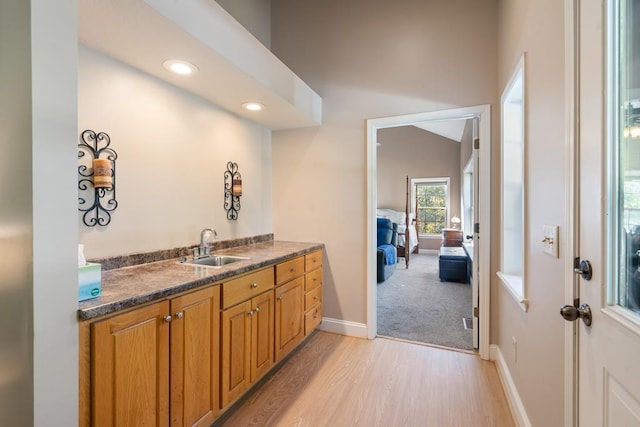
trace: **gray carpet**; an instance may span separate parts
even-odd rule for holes
[[[393,276],[378,285],[378,331],[379,335],[473,351],[472,330],[464,328],[463,319],[471,317],[472,304],[472,293],[470,284],[447,282],[440,282],[438,275],[438,256],[429,254],[417,254],[411,256],[409,270],[405,269],[404,259],[400,258]]]

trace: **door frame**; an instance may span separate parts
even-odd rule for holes
[[[579,152],[579,94],[580,26],[580,13],[579,0],[564,0],[565,12],[564,16],[565,38],[565,138],[566,160],[565,170],[566,194],[566,249],[568,256],[563,257],[565,262],[564,289],[565,304],[572,304],[575,298],[579,298],[579,282],[578,277],[573,271],[573,260],[579,247],[579,222],[577,217],[579,202],[579,164],[578,160]],[[578,421],[577,413],[578,409],[578,322],[564,322],[564,427],[571,427],[576,426]]]
[[[478,174],[480,189],[483,199],[490,201],[478,207],[481,226],[480,234],[489,237],[491,233],[491,114],[490,104],[388,117],[367,120],[367,225],[365,243],[367,256],[366,287],[367,311],[367,337],[372,340],[377,334],[377,293],[375,236],[377,200],[377,130],[387,128],[405,126],[418,122],[469,119],[477,118],[480,143],[479,153],[480,159],[480,173]],[[479,261],[480,271],[478,308],[481,315],[479,319],[479,354],[482,359],[489,360],[490,356],[490,300],[491,238],[481,238],[473,244],[479,244],[480,252]]]

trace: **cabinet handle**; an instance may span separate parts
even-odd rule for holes
[[[294,273],[292,272],[295,272],[295,268],[291,268],[290,271],[290,272]]]
[[[256,289],[258,286],[258,284],[254,282],[254,284],[253,282],[250,286],[252,289]]]
[[[317,310],[316,312],[314,312],[313,317],[315,320],[318,316]]]
[[[318,300],[319,297],[316,295],[312,298],[315,300]]]
[[[279,301],[282,301],[284,297],[285,296],[281,295],[277,297],[278,302]]]
[[[169,323],[172,321],[172,317],[171,315],[167,315],[163,317],[163,321]]]
[[[254,315],[254,311],[252,310],[250,311],[246,314],[250,317],[252,317]]]
[[[256,313],[260,312],[260,311],[259,307],[256,307],[253,311]]]
[[[175,317],[178,319],[182,319],[184,317],[184,313],[183,312],[179,312],[175,314]]]

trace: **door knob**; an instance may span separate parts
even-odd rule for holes
[[[586,326],[591,326],[592,322],[592,315],[591,310],[588,304],[583,304],[578,307],[567,305],[563,306],[560,310],[560,314],[565,320],[570,321],[574,321],[578,319],[578,318],[582,319]]]
[[[466,237],[465,235],[466,239],[470,240],[473,239],[473,235],[466,235]]]

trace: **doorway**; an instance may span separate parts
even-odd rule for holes
[[[479,190],[485,200],[490,200],[490,106],[482,106],[470,107],[367,120],[367,163],[368,167],[367,188],[367,265],[367,318],[368,338],[374,338],[377,334],[377,292],[376,269],[376,246],[373,240],[376,233],[376,210],[378,206],[377,193],[377,158],[376,147],[378,130],[388,128],[405,126],[423,122],[436,123],[454,120],[477,119],[477,130],[480,143],[477,149],[480,158],[476,174],[479,185]],[[479,316],[473,319],[478,333],[478,347],[481,358],[489,360],[489,286],[490,256],[490,238],[480,239],[480,230],[483,235],[490,235],[490,203],[479,203],[476,210],[478,217],[476,222],[482,224],[481,230],[476,226],[474,232],[474,251],[477,255],[473,264],[473,276],[477,291],[474,296],[474,309]]]
[[[474,118],[437,122],[437,127],[428,121],[407,126],[379,129],[377,133],[377,221],[389,220],[398,224],[398,263],[382,267],[389,272],[377,278],[377,314],[378,336],[405,340],[473,352],[476,333],[472,326],[473,293],[469,269],[472,258],[468,254],[473,250],[472,227],[462,227],[463,216],[461,195],[463,166],[473,156]],[[441,264],[439,257],[442,246],[453,254]],[[444,232],[453,239],[443,240]],[[379,270],[381,261],[378,257],[376,266]],[[408,259],[404,256],[407,251],[411,252]],[[411,236],[406,239],[406,228]]]

